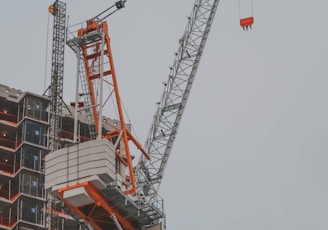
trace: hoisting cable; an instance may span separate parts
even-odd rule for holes
[[[138,137],[135,129],[130,118],[126,108],[124,104],[122,99],[121,100],[120,99],[122,106],[127,118],[129,123],[130,123],[131,127],[131,131],[134,136],[135,136],[138,141],[139,141],[139,138]]]
[[[45,66],[44,81],[44,91],[43,89],[44,93],[46,91],[47,77],[48,56],[48,52],[49,36],[49,24],[50,12],[48,11],[47,27],[46,45],[46,49],[45,62]]]

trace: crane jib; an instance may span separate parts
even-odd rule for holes
[[[182,37],[179,41],[179,46],[178,50],[175,54],[175,59],[170,71],[169,76],[160,101],[151,126],[144,149],[146,149],[151,158],[148,162],[143,156],[139,159],[138,168],[138,187],[145,187],[144,191],[148,194],[157,194],[158,189],[163,177],[164,173],[172,148],[182,116],[191,90],[192,84],[198,68],[200,61],[210,30],[211,26],[219,4],[219,0],[196,0],[191,13],[188,18],[188,22],[184,33]]]

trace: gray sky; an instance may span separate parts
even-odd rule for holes
[[[160,191],[165,200],[168,229],[277,230],[326,230],[328,226],[328,170],[327,165],[328,135],[327,110],[328,86],[328,49],[327,14],[328,2],[324,0],[286,0],[264,1],[254,0],[254,30],[244,32],[239,26],[239,15],[238,0],[221,0],[219,7],[189,100]],[[156,103],[159,99],[162,91],[162,82],[166,80],[173,58],[193,4],[193,0],[167,0],[163,1],[145,0],[136,1],[128,0],[125,9],[110,18],[109,28],[121,95],[139,140],[143,143],[150,126]],[[50,70],[45,71],[48,8],[52,1],[21,1],[14,0],[5,2],[0,9],[0,42],[1,84],[31,92],[43,93],[45,72],[48,86],[50,79]],[[100,0],[92,1],[80,0],[67,3],[71,23],[79,22],[95,15],[114,1]],[[75,77],[75,58],[70,49],[66,49],[64,98],[72,102]]]

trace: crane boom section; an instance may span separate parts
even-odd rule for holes
[[[151,161],[147,161],[145,157],[140,157],[139,165],[142,173],[153,186],[160,184],[167,164],[178,129],[191,89],[201,58],[219,2],[219,0],[196,0],[191,14],[188,18],[188,23],[185,31],[182,37],[179,41],[179,47],[177,53],[175,53],[175,59],[167,80],[164,91],[162,95],[149,132],[144,149],[148,152],[151,157]]]

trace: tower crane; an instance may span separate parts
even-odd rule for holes
[[[140,145],[130,132],[129,127],[125,122],[122,112],[118,87],[110,45],[110,39],[105,18],[124,7],[125,1],[118,1],[110,7],[95,17],[87,21],[86,26],[77,31],[77,36],[68,37],[66,42],[76,55],[77,59],[77,79],[81,80],[82,94],[76,93],[75,105],[74,144],[52,152],[46,156],[45,167],[45,187],[48,192],[58,197],[71,209],[95,229],[124,229],[128,230],[157,229],[164,227],[165,217],[162,198],[158,194],[158,190],[161,183],[178,129],[205,46],[220,0],[195,0],[185,31],[179,42],[179,46],[157,109],[144,148]],[[103,101],[103,84],[108,84],[113,88],[108,97],[115,96],[116,107],[119,115],[118,123],[104,124],[104,119],[102,115]],[[84,110],[87,114],[90,130],[91,141],[79,142],[77,127],[78,95],[83,95],[85,106]],[[142,154],[137,164],[133,167],[128,141],[132,141]],[[80,87],[77,80],[77,92]]]

